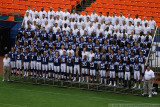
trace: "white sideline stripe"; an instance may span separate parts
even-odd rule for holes
[[[24,106],[11,104],[0,103],[0,105],[7,105],[5,106],[9,105],[7,106],[18,107],[26,107],[28,106]]]
[[[4,87],[0,87],[1,88],[8,89],[19,90],[24,91],[33,92],[46,93],[58,95],[63,95],[70,96],[79,97],[83,97],[95,99],[105,99],[113,101],[118,101],[131,103],[135,103],[135,102],[122,100],[120,100],[108,98],[95,97],[83,96],[74,95],[70,94],[56,93],[49,92],[39,91],[29,90],[23,89],[9,88]],[[146,103],[136,102],[136,103],[144,104],[149,104],[151,103]]]

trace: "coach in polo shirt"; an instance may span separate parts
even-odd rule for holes
[[[152,89],[153,81],[155,77],[154,73],[150,68],[149,66],[148,66],[145,72],[144,79],[144,94],[142,94],[143,96],[147,94],[147,90],[148,90],[149,96],[147,97],[152,97]]]
[[[5,81],[8,77],[8,81],[10,81],[10,57],[9,59],[8,54],[5,54],[5,57],[3,59],[3,80],[1,81]],[[7,78],[6,79],[6,77],[7,77]]]

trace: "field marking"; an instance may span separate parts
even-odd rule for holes
[[[7,106],[18,107],[26,107],[28,106],[24,106],[11,104],[1,103],[0,101],[0,105],[7,105],[5,106],[9,105]]]
[[[44,93],[52,94],[57,95],[63,95],[70,96],[79,97],[83,97],[95,99],[105,99],[113,101],[117,101],[129,103],[135,103],[134,101],[132,101],[120,100],[108,98],[96,97],[82,96],[70,94],[59,93],[49,92],[40,91],[30,90],[24,89],[10,88],[4,87],[0,87],[0,88],[9,89],[17,90],[22,91],[34,92],[35,94],[35,92]],[[151,103],[147,103],[135,102],[141,104],[149,104]]]

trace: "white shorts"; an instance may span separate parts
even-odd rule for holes
[[[77,71],[80,76],[80,65],[74,65],[74,73],[75,75]]]
[[[88,74],[88,69],[86,68],[82,68],[82,74]]]
[[[106,70],[100,70],[100,76],[102,77],[106,77]]]
[[[95,74],[95,70],[90,70],[90,76],[95,76],[96,72]]]
[[[54,66],[54,70],[55,72],[59,72],[60,70],[60,66]]]
[[[22,64],[21,60],[17,60],[16,63],[16,68],[18,69],[22,69]]]
[[[48,69],[48,64],[42,64],[42,69],[43,71],[47,71]]]
[[[48,65],[48,70],[54,70],[54,64],[51,62],[49,62]]]
[[[61,66],[61,72],[66,72],[66,63],[62,63]]]
[[[36,65],[37,70],[41,70],[41,62],[37,62]]]
[[[11,68],[15,68],[15,61],[11,61]]]
[[[35,71],[36,67],[36,61],[31,61],[31,69],[34,69]]]
[[[139,65],[141,66],[142,73],[144,73],[144,64]]]
[[[110,71],[110,78],[115,78],[115,71]]]
[[[124,78],[124,73],[122,72],[118,72],[118,78]]]
[[[130,72],[125,72],[125,80],[130,80]]]
[[[67,66],[67,73],[72,73],[72,66]]]
[[[140,80],[140,71],[134,71],[134,79],[136,79]]]
[[[28,70],[29,68],[29,62],[25,62],[23,63],[24,69],[24,70]]]

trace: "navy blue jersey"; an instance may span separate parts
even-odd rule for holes
[[[36,56],[37,56],[35,52],[32,52],[30,53],[31,61],[36,61]]]
[[[82,68],[89,68],[87,67],[88,65],[88,61],[84,59],[82,61]]]
[[[123,72],[123,64],[119,64],[118,66],[118,70],[119,72]]]
[[[55,44],[56,44],[56,48],[57,50],[61,49],[61,42],[56,41]]]
[[[34,32],[38,39],[40,36],[40,31],[41,33],[40,29],[35,29]]]
[[[93,44],[95,51],[100,48],[100,45],[98,44]]]
[[[32,30],[30,29],[26,29],[25,33],[26,32],[28,36],[28,38],[31,38],[31,34]]]
[[[61,55],[61,64],[67,63],[66,62],[66,55]]]
[[[74,39],[73,35],[69,34],[68,36],[68,40],[70,41],[67,42],[72,43],[73,41],[73,37]]]
[[[23,28],[19,28],[18,32],[19,31],[24,37],[25,29]]]
[[[123,64],[126,65],[126,61],[129,59],[128,55],[124,55],[123,60]]]
[[[74,43],[71,44],[73,50],[75,51],[76,49],[76,44]]]
[[[101,61],[101,57],[100,53],[95,53],[95,61]]]
[[[115,67],[114,69],[115,63],[111,63],[111,61],[109,65],[111,65],[109,67],[110,71],[115,71]]]
[[[84,45],[84,44],[85,43],[81,42],[80,41],[79,46],[80,51],[83,51]]]
[[[54,66],[60,66],[59,59],[59,57],[55,56],[54,59]]]
[[[48,41],[49,49],[52,49],[53,47],[53,42],[52,41]]]
[[[122,58],[122,54],[121,53],[116,55],[117,62],[121,62],[120,61]]]
[[[12,52],[9,52],[10,57],[11,61],[15,61],[15,59],[16,53],[11,51]]]
[[[80,36],[82,37],[84,42],[87,43],[88,39],[86,38],[89,36],[85,35],[82,35],[84,36]]]
[[[135,55],[139,55],[139,47],[137,46],[136,48],[134,45],[133,50]]]
[[[72,62],[73,58],[71,57],[67,57],[67,66],[73,66],[73,60]]]
[[[80,36],[78,34],[76,37],[76,43],[80,43]]]
[[[42,64],[47,64],[48,63],[48,59],[47,61],[48,57],[47,55],[43,55],[42,58]]]
[[[25,62],[29,62],[29,54],[25,54],[24,52],[23,57],[24,58],[23,61]]]
[[[47,40],[47,33],[48,32],[44,31],[45,32],[41,31],[41,35],[43,39],[43,40]]]
[[[136,71],[140,71],[140,64],[139,63],[135,63],[134,66],[134,70]]]
[[[134,56],[130,56],[130,64],[132,64],[133,65],[135,61],[135,57]]]
[[[131,65],[127,64],[125,66],[125,72],[130,72],[130,66]]]
[[[87,46],[87,51],[90,51],[91,50],[93,46],[92,43],[88,43]]]
[[[16,55],[18,56],[16,56],[16,60],[22,60],[22,53],[18,53],[18,51]]]
[[[53,35],[54,33],[53,32],[49,32],[48,34],[48,38],[52,37],[53,39]]]
[[[114,54],[109,53],[109,61],[110,61],[114,58]]]
[[[50,54],[48,56],[48,62],[51,63],[53,62],[53,56],[54,55]]]
[[[74,65],[79,65],[81,61],[81,57],[78,56],[77,58],[75,55],[74,60]]]
[[[95,70],[96,69],[95,66],[96,62],[94,61],[90,61],[90,70]]]
[[[139,56],[138,59],[140,64],[144,64],[144,62],[145,56]]]
[[[41,62],[42,60],[41,55],[37,55],[37,62]]]
[[[102,62],[101,60],[100,69],[102,70],[106,70],[106,62]]]
[[[131,48],[125,47],[125,49],[130,56],[131,54]]]

